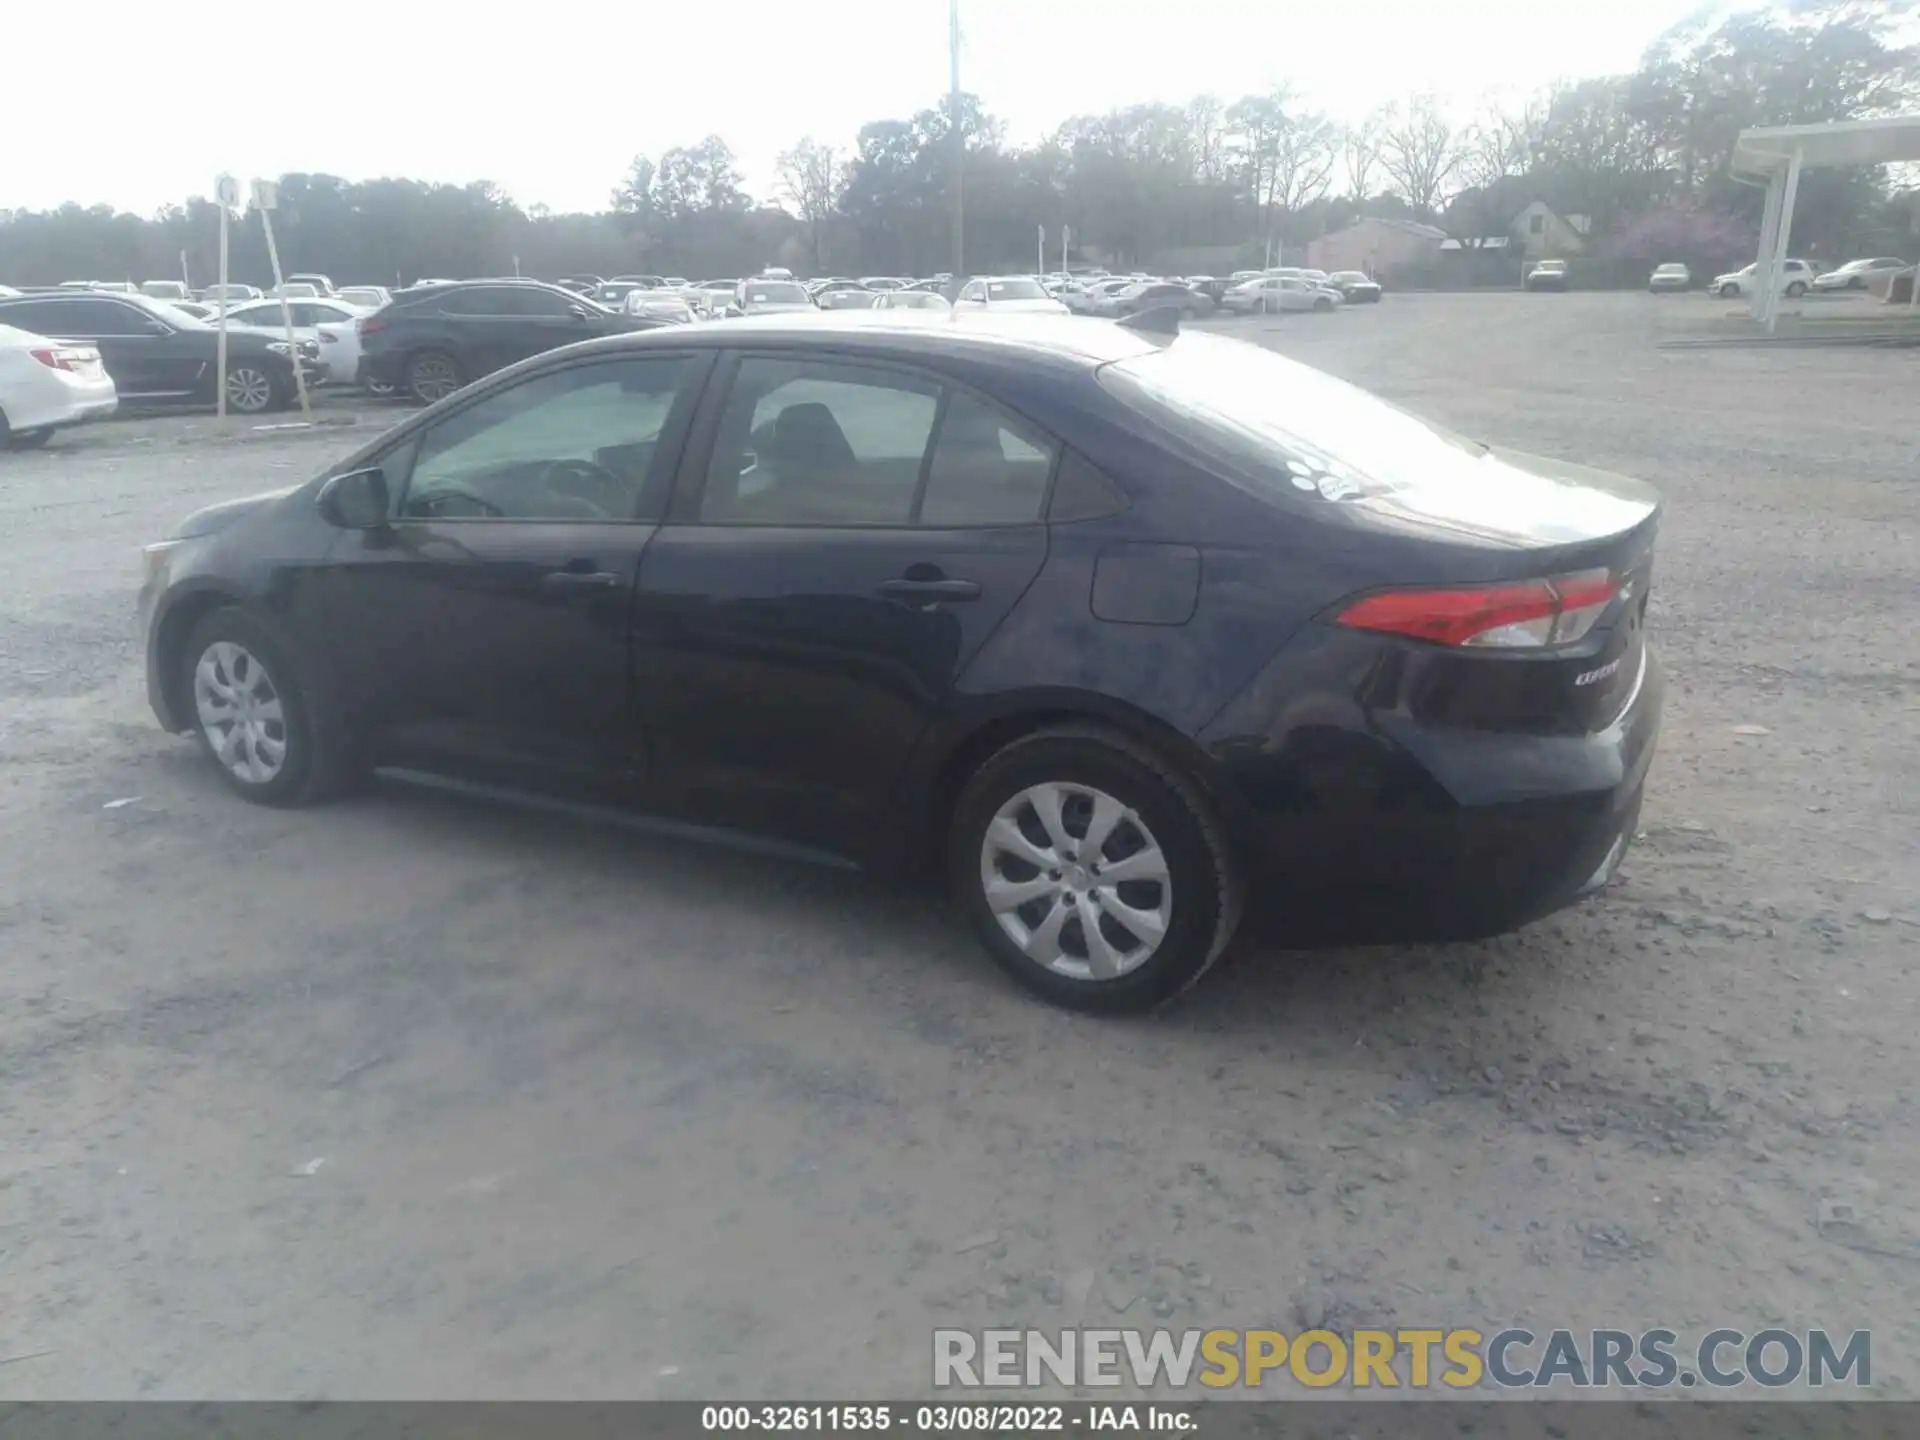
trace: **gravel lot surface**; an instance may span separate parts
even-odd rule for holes
[[[389,786],[346,803],[289,815],[244,806],[145,710],[132,622],[138,546],[202,503],[303,479],[351,441],[346,428],[217,436],[211,419],[107,424],[0,464],[0,1397],[677,1397],[911,1395],[925,1390],[936,1324],[1350,1325],[1872,1327],[1875,1392],[1912,1396],[1920,1382],[1920,1116],[1915,1113],[1920,769],[1920,446],[1911,351],[1658,351],[1662,307],[1707,301],[1579,295],[1405,296],[1350,313],[1224,324],[1477,435],[1650,478],[1670,497],[1650,622],[1671,674],[1665,729],[1636,846],[1607,896],[1510,938],[1472,946],[1296,955],[1245,943],[1181,1006],[1148,1022],[1095,1022],[1023,999],[923,900],[851,877],[537,819]],[[364,427],[391,413],[330,399],[323,413]]]

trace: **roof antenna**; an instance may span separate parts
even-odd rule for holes
[[[1181,307],[1169,304],[1149,307],[1115,322],[1119,327],[1154,336],[1174,337],[1178,335],[1181,318]]]

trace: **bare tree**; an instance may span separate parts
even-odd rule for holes
[[[1383,119],[1377,110],[1357,123],[1346,127],[1342,136],[1342,154],[1349,193],[1355,201],[1365,201],[1371,193],[1371,182],[1379,162]]]
[[[1339,136],[1335,125],[1322,113],[1305,113],[1285,118],[1275,140],[1271,160],[1271,182],[1267,200],[1289,214],[1296,213],[1327,195],[1338,150]]]
[[[1525,172],[1532,162],[1532,145],[1544,129],[1545,105],[1538,99],[1531,99],[1516,109],[1489,102],[1480,116],[1461,133],[1459,175],[1470,185],[1487,188]]]
[[[836,209],[844,178],[844,172],[834,147],[819,142],[808,136],[777,156],[775,170],[781,196],[791,205],[806,228],[814,269],[822,266],[823,232]]]
[[[1449,181],[1462,165],[1462,136],[1432,95],[1421,95],[1404,106],[1393,105],[1384,113],[1379,163],[1408,204],[1416,210],[1431,214]]]

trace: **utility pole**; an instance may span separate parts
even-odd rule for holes
[[[954,174],[952,192],[952,269],[956,288],[963,282],[965,275],[963,260],[965,142],[961,124],[960,54],[961,40],[959,0],[950,0],[950,127],[952,135]]]

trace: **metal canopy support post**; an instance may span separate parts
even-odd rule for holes
[[[1785,263],[1789,249],[1792,223],[1802,162],[1802,147],[1795,145],[1788,164],[1780,206],[1769,278],[1766,327],[1769,334],[1774,332],[1778,316]]]
[[[1771,288],[1769,282],[1784,189],[1784,173],[1775,170],[1768,178],[1752,292],[1749,298],[1750,314],[1755,321],[1764,321],[1767,314],[1767,298]]]

